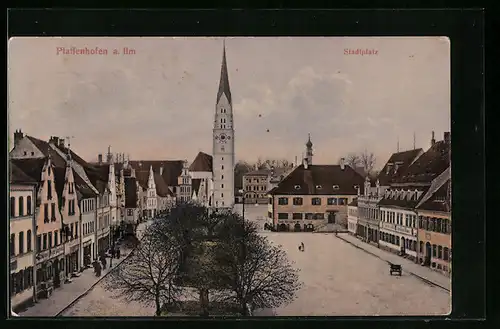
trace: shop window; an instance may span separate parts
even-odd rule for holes
[[[282,220],[286,220],[289,219],[289,214],[287,213],[278,213],[278,219]]]

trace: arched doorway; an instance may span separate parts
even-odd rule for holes
[[[335,224],[336,220],[336,212],[332,211],[331,211],[329,212],[328,213],[328,223]]]
[[[286,227],[287,228],[285,224],[283,223],[278,226],[280,232],[281,231],[286,231]]]
[[[307,231],[312,232],[314,231],[314,225],[312,224],[307,224]]]
[[[294,226],[294,230],[295,232],[299,232],[301,231],[301,227],[299,223],[296,223]]]
[[[404,237],[401,237],[400,246],[400,251],[403,256],[406,252],[406,244],[405,244],[406,242]]]
[[[425,256],[424,265],[426,266],[430,266],[431,261],[431,257],[432,253],[431,245],[428,241],[425,245]]]

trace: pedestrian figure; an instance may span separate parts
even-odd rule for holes
[[[100,261],[101,261],[103,269],[106,269],[106,259],[105,257],[101,257]]]
[[[115,249],[113,248],[111,248],[111,257],[114,258],[115,258]]]
[[[116,255],[117,259],[120,259],[120,253],[121,253],[120,249],[117,249],[116,251]]]
[[[96,262],[96,276],[98,277],[102,276],[101,275],[102,268],[100,263],[98,262]]]
[[[301,244],[301,248],[303,252],[305,249],[304,243],[302,241]]]

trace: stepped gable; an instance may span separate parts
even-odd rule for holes
[[[136,182],[136,178],[132,177],[125,177],[124,186],[125,184],[125,208],[137,208],[137,193]]]
[[[356,186],[362,187],[364,183],[364,178],[352,168],[346,165],[342,170],[340,165],[309,165],[307,169],[300,165],[279,183],[278,186],[269,191],[269,194],[280,195],[357,195],[357,190]]]
[[[213,160],[212,156],[203,152],[199,152],[192,163],[189,168],[189,171],[194,172],[212,172],[213,168]]]

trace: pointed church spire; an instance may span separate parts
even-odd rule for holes
[[[230,104],[232,104],[231,94],[230,90],[228,74],[227,67],[226,56],[225,45],[225,41],[223,41],[223,54],[221,68],[221,73],[219,87],[217,97],[217,103],[218,103],[222,94],[225,94]]]

